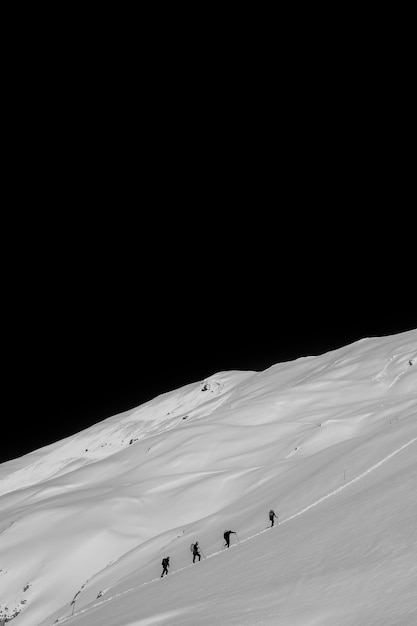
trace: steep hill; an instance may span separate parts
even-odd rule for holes
[[[389,337],[367,339],[326,354],[278,364],[262,372],[221,372],[208,379],[167,393],[133,410],[108,419],[80,433],[0,466],[0,615],[12,617],[16,626],[50,625],[55,622],[96,626],[231,624],[410,625],[417,620],[414,592],[417,587],[417,489],[417,330]],[[224,530],[236,530],[239,541],[230,550],[222,550]],[[206,558],[193,566],[189,545],[198,539]],[[170,555],[172,573],[161,581],[161,558]],[[274,507],[280,524],[268,530],[268,511]]]

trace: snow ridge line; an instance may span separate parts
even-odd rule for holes
[[[237,544],[231,545],[229,549],[233,548],[242,543],[249,541],[278,526],[284,524],[301,515],[331,497],[335,495],[364,477],[378,468],[397,454],[417,441],[417,437],[414,437],[363,472],[341,486],[310,504],[299,511],[281,521],[273,527],[269,527],[242,540]],[[161,579],[161,576],[131,588],[123,591],[83,609],[70,616],[56,620],[53,624],[61,624],[70,619],[110,601]],[[189,564],[174,571],[169,574],[173,575],[195,565],[196,564]],[[207,555],[204,560],[222,554],[225,550],[221,550]]]

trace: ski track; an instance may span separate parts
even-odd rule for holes
[[[249,541],[278,526],[284,524],[305,513],[309,510],[331,497],[339,493],[346,488],[350,486],[378,468],[397,454],[417,441],[417,436],[410,440],[389,454],[380,461],[372,466],[351,480],[342,485],[333,491],[320,498],[304,508],[274,525],[274,527],[268,527],[240,541],[236,544],[231,545],[230,548],[235,548],[240,544]],[[70,616],[56,620],[53,624],[61,624],[70,619],[117,598],[162,579],[158,577],[110,597],[89,607],[81,610]],[[186,566],[170,572],[170,576],[175,574],[195,565],[196,564],[190,564]],[[208,559],[223,553],[223,549],[206,556],[205,558]]]

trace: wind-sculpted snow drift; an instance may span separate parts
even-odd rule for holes
[[[129,412],[112,417],[72,437],[0,466],[0,615],[11,618],[16,626],[47,625],[57,623],[111,626],[141,624],[289,624],[351,624],[411,624],[416,622],[417,554],[416,550],[417,472],[417,330],[390,337],[367,339],[323,355],[279,364],[263,372],[225,372],[161,396]],[[240,541],[236,549],[222,550],[222,534],[227,527],[238,531]],[[191,566],[189,544],[198,539],[206,558]],[[270,507],[279,514],[279,525],[266,533]],[[171,575],[161,580],[161,559],[171,556]]]

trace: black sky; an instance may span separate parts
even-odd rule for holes
[[[392,334],[417,327],[415,304],[415,226],[410,214],[414,192],[414,176],[408,156],[407,96],[398,76],[398,64],[380,63],[380,76],[372,64],[372,77],[359,56],[356,67],[349,48],[343,61],[324,50],[320,62],[314,60],[311,49],[298,59],[290,47],[274,69],[253,58],[253,48],[234,48],[231,56],[207,47],[203,56],[173,61],[173,46],[165,56],[137,61],[137,51],[115,60],[115,47],[95,46],[93,57],[81,48],[75,59],[73,47],[66,46],[61,56],[47,46],[42,64],[31,53],[24,64],[30,97],[21,97],[10,160],[12,201],[3,218],[3,307],[4,435],[0,449],[0,462],[19,456],[163,393],[225,369],[261,370],[277,362],[328,351],[367,336]],[[386,87],[395,78],[396,89]]]

